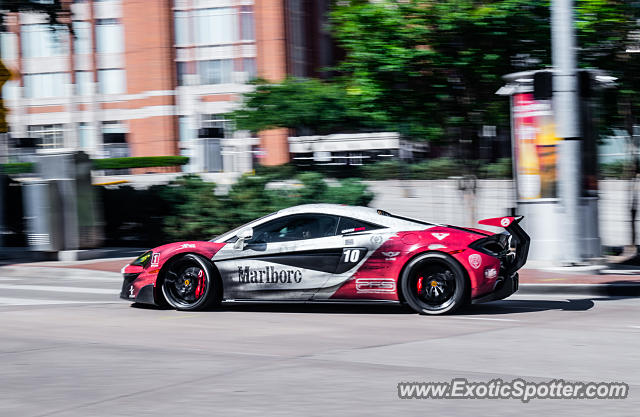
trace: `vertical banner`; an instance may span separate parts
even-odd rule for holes
[[[558,139],[555,134],[555,128],[553,114],[550,101],[535,101],[532,93],[521,93],[513,95],[513,123],[515,162],[518,185],[518,198],[526,200],[557,197],[556,165],[557,161],[557,145]]]

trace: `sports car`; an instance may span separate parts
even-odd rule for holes
[[[466,304],[504,299],[518,289],[518,271],[526,262],[530,239],[519,224],[523,217],[502,217],[483,220],[478,223],[505,229],[502,233],[432,223],[391,214],[385,211],[364,207],[328,204],[312,204],[287,208],[260,218],[208,241],[190,241],[167,244],[147,251],[122,269],[124,280],[120,297],[131,301],[186,310],[206,309],[226,301],[289,301],[308,302],[369,301],[404,303],[420,314],[438,314],[449,313]]]

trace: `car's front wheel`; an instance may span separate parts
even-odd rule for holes
[[[453,312],[465,303],[468,284],[462,267],[448,255],[440,253],[431,252],[414,258],[404,269],[401,279],[401,288],[406,302],[412,309],[421,314],[435,315]]]
[[[162,293],[167,303],[172,307],[178,310],[189,311],[205,309],[220,302],[220,295],[219,281],[213,271],[213,267],[208,260],[198,255],[192,254],[187,254],[179,257],[171,262],[165,272],[162,282]]]

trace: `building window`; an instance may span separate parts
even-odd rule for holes
[[[63,148],[64,138],[63,124],[51,124],[49,125],[34,125],[28,126],[28,130],[29,136],[37,139],[37,146],[44,148]]]
[[[240,40],[251,41],[255,40],[254,25],[253,6],[242,6],[240,13],[240,24],[241,28],[240,33]]]
[[[86,54],[91,53],[92,46],[91,45],[91,23],[84,21],[73,21],[74,41],[74,54]]]
[[[24,58],[28,58],[49,57],[63,55],[67,54],[66,41],[68,33],[67,30],[60,27],[52,28],[47,25],[41,24],[34,24],[32,25],[22,25],[21,29],[22,35],[22,54]]]
[[[223,60],[218,60],[198,61],[198,72],[201,85],[232,83],[233,62],[230,58]]]
[[[202,9],[194,11],[195,19],[195,43],[199,45],[226,44],[232,43],[236,40],[235,17],[234,8],[214,8],[212,9]]]
[[[243,71],[247,73],[248,79],[249,80],[255,79],[257,77],[256,60],[255,58],[243,58]]]
[[[190,44],[190,34],[189,17],[188,12],[184,11],[174,11],[175,37],[175,46],[184,46]]]
[[[202,114],[201,117],[201,131],[204,130],[214,128],[223,130],[225,139],[226,138],[232,137],[234,128],[232,122],[226,118],[224,114]]]
[[[93,75],[91,71],[76,71],[76,94],[80,96],[87,96],[92,95],[92,89]]]
[[[98,19],[96,22],[96,45],[98,53],[120,53],[124,51],[124,41],[122,25],[120,23],[117,19]]]
[[[128,130],[126,125],[119,121],[104,121],[102,124],[102,133],[103,145],[105,157],[111,158],[120,157],[130,157],[128,144],[126,140]]]
[[[125,70],[121,69],[102,69],[98,71],[98,78],[99,90],[101,94],[122,94],[126,93],[126,81]]]
[[[0,51],[2,59],[11,60],[17,59],[17,36],[13,33],[6,32],[2,32],[0,35]]]
[[[39,74],[27,74],[23,75],[24,87],[24,93],[26,98],[41,98],[62,97],[66,96],[66,88],[69,83],[69,73],[43,73]]]
[[[82,150],[90,150],[94,148],[94,144],[92,136],[92,129],[89,123],[83,122],[78,124],[78,141],[79,145]]]

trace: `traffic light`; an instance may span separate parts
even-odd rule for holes
[[[578,70],[578,88],[579,94],[581,98],[589,98],[593,96],[593,88],[594,84],[593,76],[589,70]]]
[[[552,80],[552,75],[551,71],[539,71],[534,73],[533,80],[534,90],[533,94],[535,100],[549,100],[553,97]]]

